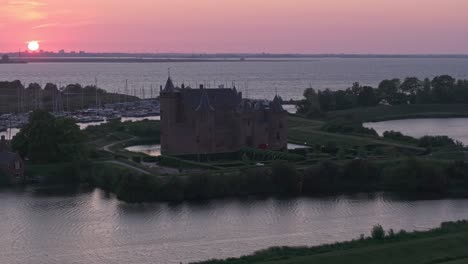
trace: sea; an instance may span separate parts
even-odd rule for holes
[[[0,190],[0,263],[19,264],[52,264],[73,263],[77,264],[110,263],[186,263],[216,258],[238,257],[272,246],[309,246],[359,238],[360,234],[369,235],[373,225],[380,224],[386,229],[425,230],[436,227],[442,222],[468,219],[468,199],[412,199],[390,196],[384,193],[284,199],[253,197],[242,199],[225,199],[202,202],[174,204],[160,203],[133,205],[118,201],[113,195],[98,189],[65,189],[61,187],[29,187]],[[296,60],[156,63],[56,63],[0,64],[0,81],[19,80],[25,84],[36,82],[43,85],[50,82],[63,86],[70,83],[86,85],[97,84],[108,91],[134,94],[143,98],[156,96],[170,73],[176,83],[197,87],[201,84],[210,87],[229,87],[233,85],[247,97],[261,99],[271,99],[276,93],[286,99],[300,99],[305,88],[342,90],[357,82],[375,87],[383,79],[408,77],[431,78],[437,75],[448,74],[456,78],[468,79],[468,58],[317,58]],[[451,120],[457,132],[463,133],[463,121]],[[431,120],[433,126],[448,126],[445,122]],[[392,124],[381,124],[383,130],[392,128]],[[397,126],[410,126],[406,123]]]
[[[447,74],[460,79],[468,79],[468,58],[437,58],[425,57],[423,58],[329,58],[260,60],[201,62],[141,63],[40,63],[18,64],[0,64],[0,81],[8,81],[19,80],[26,85],[33,82],[44,85],[49,82],[62,86],[73,83],[78,83],[84,85],[96,85],[110,92],[120,92],[145,98],[154,97],[159,94],[159,87],[165,83],[169,74],[177,85],[185,84],[194,88],[202,84],[206,87],[234,87],[243,92],[244,97],[260,99],[271,99],[277,94],[286,100],[291,99],[301,99],[304,89],[311,87],[322,90],[328,88],[332,90],[345,89],[352,86],[355,81],[364,85],[377,86],[382,79],[401,78],[412,76],[422,78],[431,78],[438,75]]]

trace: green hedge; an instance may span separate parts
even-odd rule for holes
[[[158,157],[158,161],[160,165],[178,168],[200,168],[214,170],[222,169],[219,167],[208,164],[195,162],[171,156],[163,155],[162,155]]]
[[[273,151],[269,150],[265,150],[250,148],[242,148],[240,152],[241,157],[243,158],[247,157],[249,160],[260,161],[280,160],[291,161],[300,161],[306,159],[302,156],[297,154],[293,154],[285,152]]]

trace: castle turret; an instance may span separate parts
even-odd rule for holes
[[[175,87],[173,82],[170,76],[169,76],[165,86],[163,90],[163,92],[173,92],[175,91]]]
[[[178,139],[174,138],[171,132],[174,128],[177,122],[178,105],[180,104],[180,98],[179,93],[177,93],[171,78],[169,77],[164,88],[160,93],[160,100],[161,128],[161,132],[160,136],[161,138],[162,152],[171,152],[170,146],[172,141],[176,140]]]
[[[284,110],[282,106],[282,99],[277,95],[276,95],[271,103],[271,108],[273,111],[274,112],[283,112]]]

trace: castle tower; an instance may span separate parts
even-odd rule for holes
[[[162,148],[162,154],[167,154],[163,152],[171,152],[170,146],[172,141],[177,139],[172,137],[170,132],[174,129],[177,119],[177,114],[179,102],[179,96],[171,78],[169,76],[164,88],[160,92],[160,99],[161,129],[161,133],[160,137]]]

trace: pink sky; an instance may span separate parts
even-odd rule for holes
[[[26,41],[39,39],[42,49],[55,51],[62,48],[69,50],[136,52],[258,52],[283,53],[468,53],[468,0],[132,0],[0,0],[0,51],[13,51],[26,48]]]

